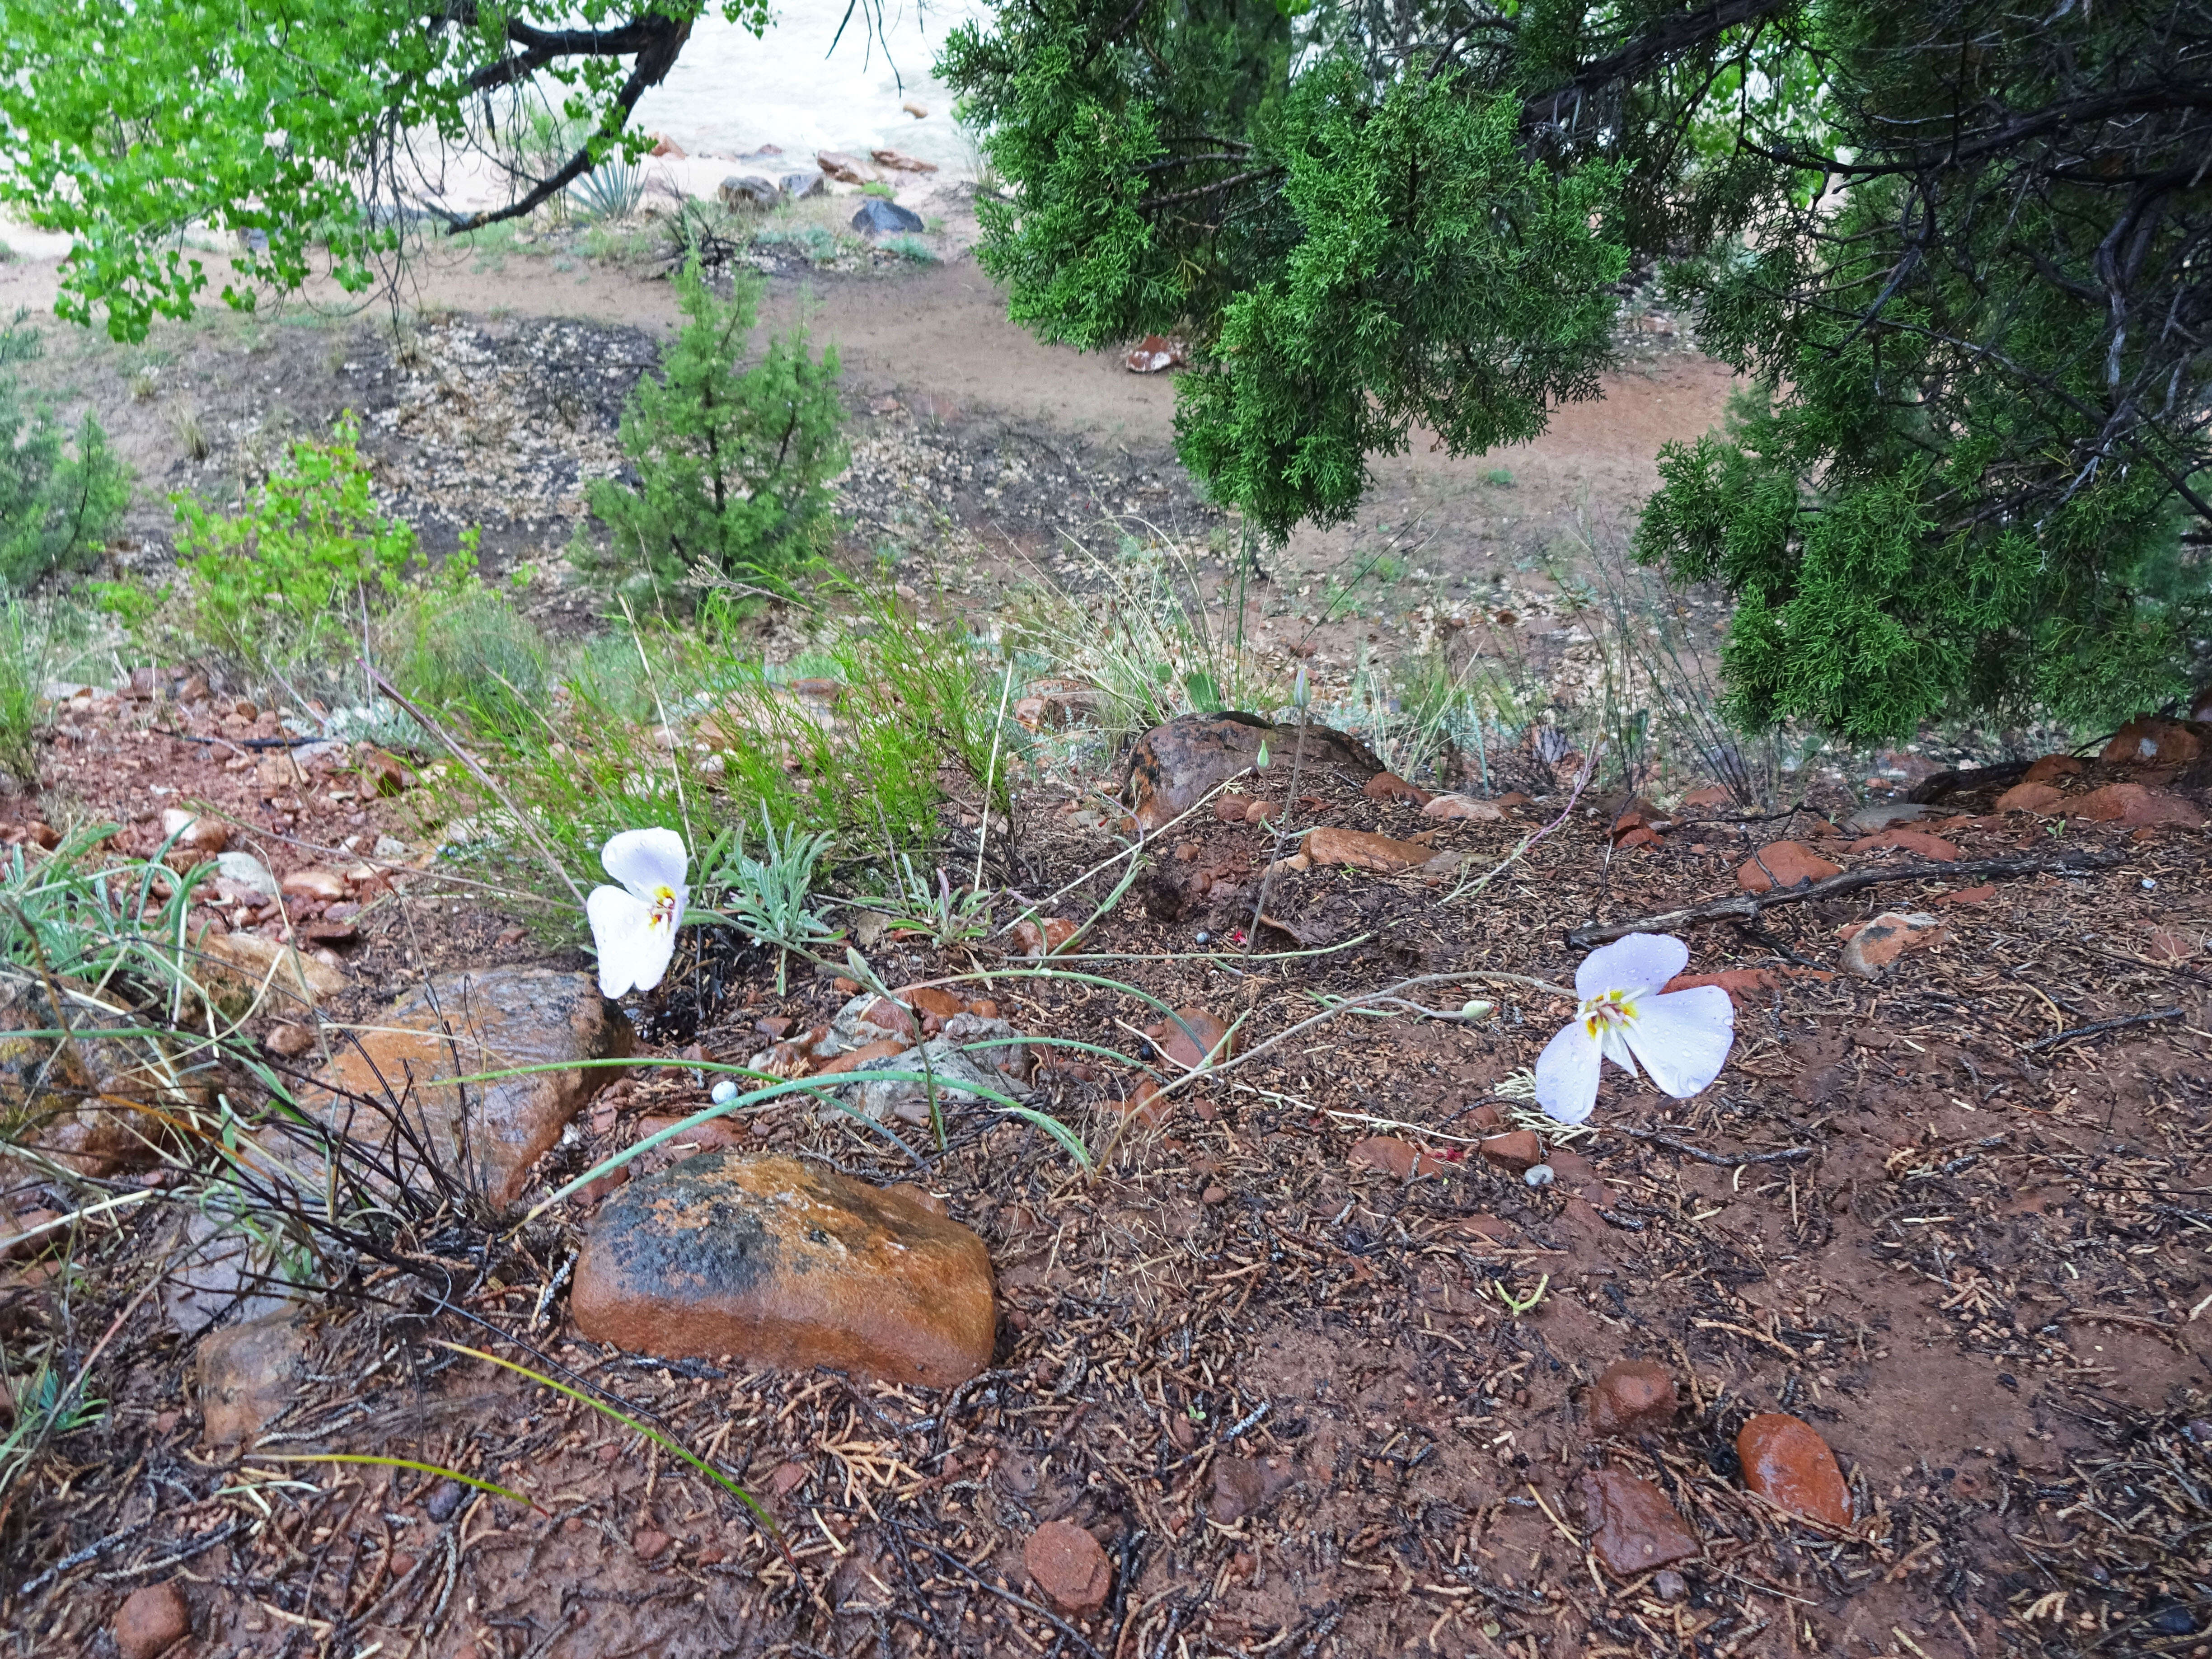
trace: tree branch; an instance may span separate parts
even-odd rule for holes
[[[1683,927],[1718,921],[1750,921],[1766,908],[1840,896],[1890,882],[1970,876],[2014,877],[2045,873],[2080,873],[2110,868],[2124,861],[2122,854],[2066,854],[2056,860],[1992,859],[1903,866],[1875,866],[1846,872],[1814,883],[1759,893],[1750,892],[1621,923],[1590,923],[1572,930],[1565,938],[1569,948],[1585,951],[1633,933],[1668,931]]]

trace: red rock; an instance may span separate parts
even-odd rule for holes
[[[2152,960],[2162,962],[2179,962],[2193,956],[2198,948],[2198,942],[2184,934],[2163,928],[2151,930],[2147,941],[2144,954]]]
[[[296,1310],[286,1310],[216,1330],[203,1339],[193,1358],[204,1439],[211,1447],[222,1449],[248,1446],[278,1413],[295,1401],[306,1370],[306,1337]]]
[[[1994,803],[1995,811],[2000,812],[2021,811],[2037,815],[2047,815],[2066,799],[2063,792],[2050,783],[2024,781],[2005,791]]]
[[[441,975],[391,1009],[374,1014],[352,1041],[340,1047],[302,1103],[319,1115],[343,1115],[356,1137],[389,1135],[392,1126],[357,1105],[359,1100],[404,1099],[414,1133],[431,1133],[448,1167],[464,1167],[468,1179],[490,1202],[502,1208],[520,1198],[531,1169],[599,1090],[622,1075],[620,1068],[580,1062],[627,1056],[634,1038],[626,1016],[600,994],[592,975],[522,968]],[[456,1085],[451,1079],[509,1067],[561,1064],[562,1070],[529,1073],[483,1084]]]
[[[1839,1528],[1848,1527],[1852,1520],[1850,1495],[1832,1450],[1817,1431],[1802,1419],[1780,1413],[1752,1416],[1738,1432],[1736,1448],[1747,1488],[1784,1510]]]
[[[1224,1043],[1229,1029],[1201,1007],[1188,1006],[1176,1011],[1176,1019],[1164,1021],[1147,1029],[1146,1035],[1157,1043],[1167,1058],[1188,1070],[1205,1064],[1210,1054],[1214,1060],[1226,1060],[1234,1051],[1232,1043]]]
[[[918,1032],[914,1014],[898,1001],[888,997],[878,997],[867,1004],[859,1015],[858,1024],[910,1042]]]
[[[1456,793],[1438,794],[1427,801],[1422,808],[1423,816],[1444,821],[1497,822],[1504,820],[1506,812],[1498,802]]]
[[[1139,1079],[1124,1103],[1124,1112],[1133,1116],[1141,1127],[1152,1127],[1161,1121],[1172,1111],[1175,1097],[1170,1097],[1164,1103],[1159,1099],[1161,1091],[1158,1084],[1149,1079]]]
[[[1988,883],[1968,888],[1958,890],[1938,896],[1932,902],[1936,905],[1948,908],[1978,905],[1993,897],[1996,890],[1994,883]]]
[[[943,987],[909,987],[893,993],[898,1000],[923,1013],[935,1015],[942,1019],[949,1019],[968,1011],[965,999]]]
[[[1766,846],[1737,870],[1739,886],[1751,892],[1765,892],[1778,884],[1785,889],[1841,873],[1841,867],[1810,851],[1796,841],[1781,841]]]
[[[313,1029],[305,1024],[290,1022],[280,1022],[271,1028],[264,1040],[264,1044],[271,1053],[282,1058],[296,1059],[313,1052],[317,1047],[317,1039]]]
[[[1543,1161],[1543,1149],[1540,1139],[1533,1131],[1521,1130],[1484,1139],[1479,1143],[1478,1152],[1486,1162],[1511,1173],[1521,1174]]]
[[[1950,862],[1958,860],[1963,855],[1956,846],[1925,831],[1899,829],[1866,836],[1852,842],[1847,850],[1854,855],[1893,848],[1905,851],[1932,861]]]
[[[2105,785],[2075,799],[2073,812],[2086,819],[2143,827],[2166,825],[2188,828],[2200,827],[2206,822],[2203,811],[2188,800],[2134,782]]]
[[[1212,1465],[1212,1494],[1207,1504],[1208,1517],[1222,1525],[1232,1525],[1239,1519],[1261,1512],[1291,1480],[1293,1474],[1285,1459],[1275,1458],[1258,1459],[1224,1454],[1216,1455]]]
[[[817,152],[816,159],[817,167],[828,177],[842,182],[858,185],[876,181],[876,175],[872,167],[847,154],[832,151]]]
[[[60,1219],[60,1212],[36,1206],[9,1217],[0,1213],[0,1260],[29,1258],[40,1254],[68,1237],[68,1228],[55,1228],[42,1231],[36,1231]]]
[[[378,794],[386,796],[396,795],[414,786],[416,777],[398,758],[380,750],[371,749],[363,752],[357,763],[362,777]]]
[[[1677,975],[1661,988],[1668,993],[1715,984],[1728,991],[1732,998],[1740,1000],[1746,996],[1771,991],[1777,988],[1778,981],[1771,970],[1758,969],[1741,969],[1707,974],[1685,974]]]
[[[1616,831],[1614,837],[1615,845],[1622,849],[1643,848],[1657,849],[1665,846],[1663,838],[1658,832],[1646,825],[1638,824]]]
[[[1680,1407],[1673,1374],[1666,1366],[1647,1360],[1620,1360],[1607,1367],[1593,1388],[1589,1404],[1592,1432],[1598,1435],[1633,1435],[1671,1427]]]
[[[1077,926],[1072,920],[1059,917],[1045,918],[1042,923],[1028,920],[1018,923],[1012,931],[1023,957],[1038,958],[1060,951],[1076,936]]]
[[[2153,716],[2140,716],[2122,727],[2107,744],[2099,758],[2104,764],[2140,764],[2185,765],[2200,757],[2203,751],[2203,741],[2185,725]]]
[[[1407,801],[1425,807],[1432,799],[1431,795],[1394,774],[1386,771],[1377,774],[1363,787],[1363,794],[1367,799],[1378,801],[1386,800]]]
[[[1244,822],[1254,826],[1273,823],[1282,817],[1284,809],[1281,803],[1261,799],[1255,799],[1250,801],[1244,814]]]
[[[2047,784],[2063,777],[2079,775],[2086,769],[2084,762],[2076,757],[2063,754],[2051,754],[2040,757],[2030,765],[2023,777],[2023,782],[2033,784]]]
[[[1103,1550],[1090,1533],[1066,1521],[1051,1521],[1038,1527],[1024,1545],[1024,1564],[1032,1584],[1048,1603],[1066,1617],[1083,1617],[1098,1612],[1104,1605],[1113,1585],[1112,1568]]]
[[[637,1530],[633,1538],[633,1548],[639,1559],[648,1562],[655,1559],[666,1552],[673,1540],[667,1534],[650,1528]]]
[[[1844,971],[1864,979],[1876,979],[1907,951],[1941,943],[1948,934],[1936,917],[1923,913],[1887,912],[1863,924],[1848,924],[1849,933],[1838,964]]]
[[[1185,362],[1185,350],[1181,343],[1166,336],[1151,333],[1124,352],[1123,363],[1129,373],[1152,374],[1182,366]]]
[[[142,1587],[125,1599],[112,1622],[112,1632],[116,1648],[125,1659],[152,1659],[190,1634],[190,1609],[181,1589],[173,1582]]]
[[[795,1159],[750,1158],[728,1150],[702,1153],[634,1182],[603,1203],[592,1218],[575,1271],[570,1307],[578,1331],[588,1339],[663,1358],[738,1356],[741,1362],[804,1369],[819,1365],[932,1388],[952,1387],[989,1366],[995,1335],[996,1312],[988,1252],[975,1233],[904,1198]]]
[[[283,894],[287,897],[331,901],[344,899],[349,890],[343,877],[334,872],[317,866],[295,871],[283,876],[280,884]]]
[[[859,1069],[904,1053],[912,1045],[898,1037],[888,1037],[872,1042],[830,1058],[817,1068],[816,1074],[823,1076],[836,1075]]]
[[[1299,850],[1316,866],[1342,866],[1382,873],[1394,873],[1417,867],[1435,855],[1434,849],[1420,843],[1399,840],[1376,833],[1324,825],[1308,833]]]
[[[885,1188],[884,1191],[907,1199],[940,1218],[950,1218],[949,1206],[944,1199],[913,1183],[899,1182]]]
[[[173,836],[176,848],[211,853],[222,853],[228,845],[229,826],[220,820],[198,815],[180,808],[168,808],[161,814],[161,833],[165,839]]]
[[[1698,1555],[1701,1550],[1696,1537],[1656,1485],[1615,1469],[1585,1473],[1580,1484],[1593,1549],[1601,1565],[1617,1577],[1628,1578]]]
[[[1708,785],[1692,790],[1681,798],[1679,809],[1684,811],[1702,811],[1727,807],[1734,803],[1735,796],[1727,787],[1717,785]]]
[[[1241,794],[1225,794],[1216,798],[1214,804],[1214,815],[1219,822],[1232,823],[1242,823],[1246,822],[1249,809],[1255,804],[1252,799]]]
[[[1453,1225],[1455,1231],[1483,1243],[1496,1244],[1506,1242],[1513,1237],[1516,1230],[1513,1224],[1485,1212],[1460,1218]]]
[[[728,1115],[698,1124],[653,1149],[670,1161],[697,1152],[744,1145],[747,1129],[743,1121]],[[638,1140],[646,1139],[655,1134],[675,1128],[684,1119],[657,1114],[639,1119],[636,1126]]]
[[[1417,1176],[1445,1174],[1452,1164],[1399,1137],[1377,1135],[1365,1138],[1355,1143],[1348,1153],[1352,1164],[1382,1170],[1401,1182]]]
[[[1204,799],[1211,792],[1255,768],[1262,745],[1268,749],[1271,767],[1289,768],[1302,740],[1296,725],[1271,726],[1251,716],[1188,714],[1177,717],[1147,732],[1131,751],[1127,797],[1139,826],[1148,833],[1158,830]],[[1311,772],[1331,771],[1363,781],[1383,769],[1380,762],[1358,740],[1325,726],[1309,724],[1303,736],[1303,765]]]

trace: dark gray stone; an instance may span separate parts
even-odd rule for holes
[[[817,169],[785,174],[780,181],[781,188],[789,198],[794,200],[819,197],[827,194],[827,182],[823,174]]]
[[[732,175],[723,179],[718,189],[718,198],[724,206],[733,210],[769,211],[781,205],[785,198],[781,188],[772,180],[756,175]]]
[[[911,210],[882,198],[870,197],[865,200],[851,221],[853,228],[867,235],[921,233],[925,228],[924,220]]]

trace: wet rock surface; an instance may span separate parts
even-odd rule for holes
[[[979,1237],[904,1195],[845,1178],[808,1162],[708,1151],[625,1186],[599,1206],[576,1267],[570,1305],[579,1330],[592,1340],[664,1358],[726,1355],[791,1369],[825,1365],[889,1381],[944,1389],[964,1381],[989,1366],[995,1334],[995,1304],[989,1255]]]
[[[428,1138],[434,1152],[495,1205],[510,1206],[522,1195],[531,1169],[595,1093],[619,1074],[619,1068],[575,1063],[628,1055],[634,1042],[629,1020],[602,996],[592,975],[514,967],[441,976],[405,999],[337,1054],[307,1099],[310,1109],[345,1120],[354,1133],[380,1139],[392,1133],[387,1115],[358,1103],[362,1100],[398,1106]],[[567,1068],[464,1085],[451,1080],[507,1068],[557,1064]]]
[[[1661,1431],[1672,1425],[1680,1406],[1673,1372],[1666,1366],[1650,1360],[1623,1360],[1608,1366],[1592,1389],[1589,1402],[1591,1429],[1595,1435],[1633,1435]]]
[[[1748,1419],[1738,1432],[1736,1448],[1747,1487],[1784,1509],[1841,1528],[1851,1523],[1851,1503],[1849,1490],[1832,1450],[1816,1430],[1798,1418],[1784,1413],[1761,1413]]]
[[[190,1609],[181,1588],[173,1582],[142,1587],[125,1597],[110,1627],[116,1648],[122,1659],[155,1659],[190,1634]]]
[[[1193,715],[1180,716],[1147,732],[1133,750],[1125,797],[1142,829],[1158,830],[1194,806],[1212,790],[1255,766],[1263,743],[1268,749],[1271,766],[1290,767],[1300,734],[1296,726],[1276,726],[1253,714]],[[1359,740],[1326,726],[1307,726],[1301,767],[1336,772],[1360,787],[1385,768]]]
[[[1738,884],[1746,891],[1765,892],[1778,886],[1788,888],[1841,873],[1841,867],[1795,841],[1781,841],[1763,848],[1737,870]]]
[[[196,1357],[197,1386],[205,1442],[218,1449],[246,1447],[294,1401],[300,1380],[307,1370],[307,1333],[298,1311],[287,1310],[210,1333],[200,1342]]]
[[[1102,1547],[1090,1533],[1066,1521],[1051,1521],[1036,1528],[1023,1546],[1023,1562],[1032,1585],[1045,1601],[1063,1614],[1078,1618],[1095,1613],[1103,1607],[1112,1588],[1112,1567]]]
[[[1579,1484],[1593,1550],[1607,1571],[1626,1578],[1699,1555],[1698,1539],[1659,1488],[1650,1481],[1616,1470],[1597,1470],[1583,1474]]]

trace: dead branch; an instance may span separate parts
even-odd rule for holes
[[[1569,948],[1585,951],[1637,932],[1663,932],[1711,921],[1752,921],[1768,908],[1842,896],[1885,883],[1968,877],[2013,878],[2045,873],[2081,873],[2111,868],[2124,861],[2122,854],[2075,852],[2051,860],[2018,858],[1960,860],[1946,864],[1875,866],[1844,872],[1817,882],[1759,893],[1745,892],[1729,897],[1619,923],[1589,923],[1569,932],[1565,938]]]

